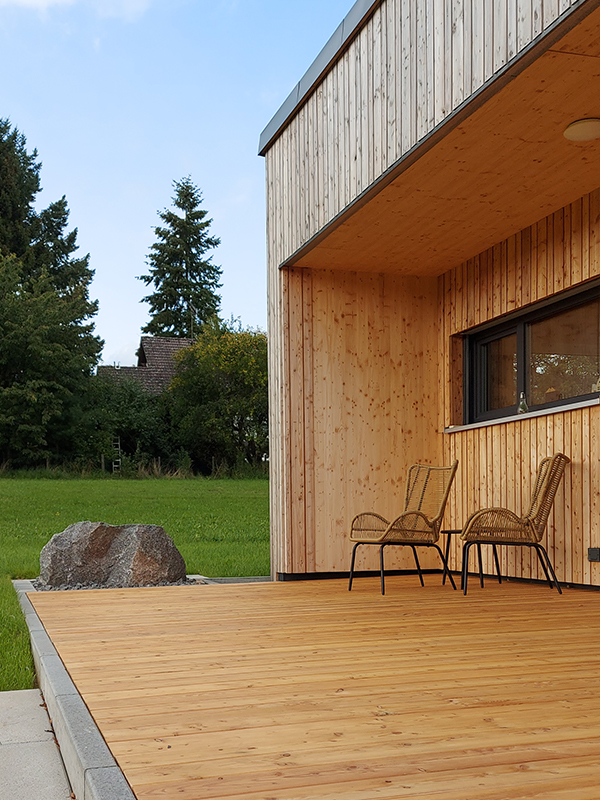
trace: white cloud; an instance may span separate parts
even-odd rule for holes
[[[35,9],[39,11],[46,11],[54,6],[84,5],[94,9],[99,16],[117,18],[130,21],[140,18],[150,6],[152,0],[0,0],[0,6],[10,6]]]
[[[75,0],[0,0],[0,6],[14,6],[26,8],[30,8],[44,11],[52,6],[65,5],[72,5]]]

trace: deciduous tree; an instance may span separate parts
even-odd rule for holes
[[[218,466],[234,467],[244,464],[256,466],[265,460],[268,454],[267,340],[265,333],[213,320],[202,328],[196,343],[182,352],[179,359],[178,372],[169,391],[172,406],[173,436],[175,445],[183,448],[191,455],[195,468],[209,474]]]

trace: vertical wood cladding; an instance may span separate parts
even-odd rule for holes
[[[348,524],[355,513],[371,509],[391,516],[401,505],[406,468],[413,462],[446,463],[458,457],[459,469],[445,520],[446,527],[461,527],[471,512],[483,506],[506,505],[518,512],[526,505],[539,459],[559,449],[571,458],[548,528],[548,546],[560,580],[600,585],[600,565],[587,562],[587,546],[600,546],[600,407],[595,406],[444,434],[442,428],[458,421],[461,381],[455,367],[460,349],[456,336],[475,326],[600,276],[600,190],[589,194],[438,278],[416,278],[318,269],[279,269],[280,265],[516,55],[580,0],[384,0],[266,153],[267,175],[272,563],[274,572],[317,572],[349,569]],[[502,552],[504,573],[520,577],[542,577],[528,549]],[[409,557],[398,554],[389,566],[412,566]],[[368,553],[356,567],[375,567],[375,553]],[[460,567],[459,543],[453,543],[453,567]],[[438,563],[423,556],[425,566]]]
[[[320,559],[314,555],[322,528],[318,527],[314,500],[302,500],[321,479],[321,474],[303,466],[307,447],[306,463],[311,465],[313,393],[312,313],[310,309],[311,275],[278,270],[279,265],[356,197],[509,60],[579,0],[384,0],[266,154],[267,186],[268,294],[270,390],[272,562],[274,571],[329,569],[340,563],[340,555]],[[299,386],[302,369],[304,393],[291,396],[291,385]],[[303,332],[305,350],[299,347],[297,336],[299,321]],[[344,477],[353,478],[355,473],[344,468]],[[432,422],[427,430],[439,430]],[[297,434],[300,425],[308,433]],[[415,461],[424,457],[414,452]],[[332,276],[332,290],[338,291]],[[434,446],[441,451],[441,440]]]
[[[278,295],[284,311],[272,351],[280,345],[284,358],[271,357],[282,373],[272,382],[274,413],[272,498],[273,566],[276,572],[342,571],[348,568],[347,528],[354,514],[368,509],[392,516],[401,506],[406,469],[412,462],[449,463],[457,457],[459,469],[449,502],[445,526],[460,528],[475,509],[499,504],[519,512],[527,506],[538,460],[558,450],[572,458],[549,522],[547,544],[561,581],[600,585],[600,565],[587,562],[587,547],[600,545],[600,405],[442,434],[453,421],[456,391],[453,362],[457,352],[456,334],[600,276],[600,189],[578,200],[436,279],[321,270],[281,270]],[[518,577],[543,578],[528,549],[505,549],[501,555],[503,572]],[[411,567],[410,557],[400,553],[389,557],[390,566]],[[358,568],[376,568],[374,552],[364,554]],[[453,543],[453,567],[460,567],[459,541]],[[424,557],[425,565],[437,566],[436,559]]]
[[[525,509],[531,493],[531,482],[540,459],[556,451],[562,451],[571,458],[548,527],[548,549],[554,561],[559,580],[600,585],[600,565],[587,562],[587,548],[600,545],[600,444],[599,439],[600,405],[444,434],[444,460],[458,458],[461,465],[448,507],[446,525],[459,528],[475,509],[488,506],[508,506],[518,513]],[[600,194],[598,190],[569,205],[440,277],[441,353],[441,378],[444,389],[444,425],[453,423],[453,336],[475,326],[600,276]],[[503,548],[503,568],[508,575],[543,578],[535,557],[531,558],[528,548]],[[459,552],[456,542],[453,565],[458,566]]]
[[[266,153],[267,182],[270,210],[270,263],[275,269],[402,157],[548,27],[581,0],[384,0]]]
[[[285,342],[285,371],[282,394],[271,397],[278,405],[277,419],[286,420],[273,436],[277,472],[272,479],[272,521],[274,572],[323,572],[349,569],[348,528],[353,515],[370,509],[391,517],[402,509],[405,477],[409,465],[417,461],[439,463],[441,451],[438,367],[437,280],[320,270],[289,269],[282,272]],[[365,547],[356,568],[376,567],[376,553]],[[390,565],[410,565],[413,560],[398,550],[385,556]]]

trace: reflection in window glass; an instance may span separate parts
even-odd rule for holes
[[[582,305],[529,325],[529,405],[536,405],[588,394],[596,390],[600,375],[600,300],[596,300]]]
[[[533,410],[566,404],[576,400],[584,400],[600,393],[600,284],[582,291],[580,295],[574,294],[557,298],[555,302],[525,310],[507,319],[499,319],[497,326],[488,325],[468,334],[466,340],[468,390],[465,420],[476,422],[498,418],[517,412],[517,399],[523,391],[528,407]]]
[[[508,407],[516,404],[517,381],[517,335],[514,333],[494,340],[485,345],[487,369],[487,394],[486,411],[490,411]]]

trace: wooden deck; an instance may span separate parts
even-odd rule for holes
[[[434,798],[438,800],[598,800],[600,793],[600,593],[568,590],[561,596],[544,586],[487,582],[482,592],[474,581],[466,598],[429,576],[422,590],[414,577],[389,578],[385,598],[378,593],[378,578],[358,579],[351,594],[343,581],[203,586],[36,594],[29,596],[138,800],[228,798],[255,800],[372,800],[376,798]]]

